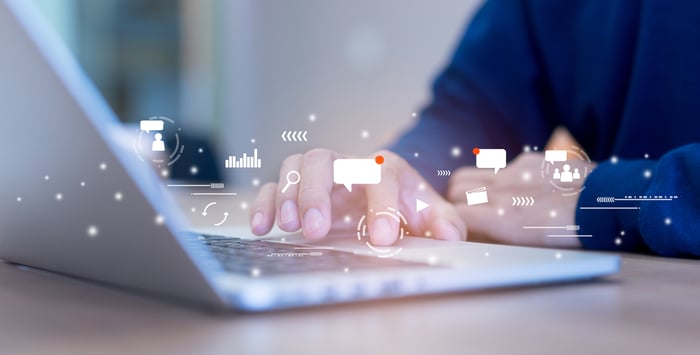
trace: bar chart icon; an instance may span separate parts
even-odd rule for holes
[[[248,156],[244,153],[242,157],[238,158],[234,155],[230,155],[225,161],[225,168],[261,168],[261,164],[262,162],[260,158],[258,158],[258,153],[257,148],[253,151],[253,156]]]

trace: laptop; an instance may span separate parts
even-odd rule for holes
[[[0,146],[4,155],[0,194],[0,259],[10,262],[126,289],[219,309],[258,311],[367,300],[592,279],[618,272],[619,256],[575,251],[438,241],[426,238],[403,238],[390,255],[375,255],[353,235],[329,238],[311,245],[297,234],[253,239],[244,227],[240,232],[207,234],[193,231],[151,167],[140,160],[123,140],[123,130],[117,118],[55,34],[49,30],[29,1],[0,0],[0,43],[4,43],[0,63]]]

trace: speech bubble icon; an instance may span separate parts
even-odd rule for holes
[[[554,164],[554,162],[563,162],[567,161],[567,151],[565,150],[546,150],[545,153],[545,161],[552,163],[550,164]]]
[[[140,123],[140,130],[150,133],[150,131],[162,131],[164,128],[164,122],[161,120],[141,120]]]
[[[352,192],[352,185],[377,184],[381,183],[381,168],[384,158],[380,155],[373,159],[336,159],[333,164],[333,178],[335,183],[344,185],[348,191]]]
[[[476,168],[482,168],[495,169],[494,174],[497,174],[499,170],[506,167],[506,149],[484,149],[474,148],[473,152],[476,156]]]

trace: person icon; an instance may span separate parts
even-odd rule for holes
[[[156,133],[154,136],[154,140],[152,144],[152,151],[156,152],[160,152],[165,151],[165,145],[162,139],[163,138],[161,133]]]
[[[581,179],[581,175],[578,168],[575,168],[573,174],[573,179],[576,180]]]
[[[557,168],[555,168],[553,176],[554,181],[555,180],[559,180],[561,179],[561,175],[559,169]]]
[[[569,164],[565,164],[563,167],[563,172],[562,170],[560,181],[563,182],[572,182],[573,180],[573,175],[571,171],[571,167]]]

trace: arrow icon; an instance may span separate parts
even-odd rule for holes
[[[533,206],[536,200],[532,197],[512,197],[513,202],[511,206]]]
[[[217,227],[221,225],[226,222],[227,218],[229,215],[229,213],[228,212],[224,212],[224,217],[222,221],[218,223],[214,224],[214,226],[218,226]]]
[[[206,216],[207,214],[207,212],[208,208],[216,204],[216,202],[212,202],[208,204],[207,204],[202,213],[202,216]]]
[[[429,204],[419,199],[416,199],[416,212],[419,212],[426,208],[430,206]]]
[[[302,142],[308,141],[307,135],[309,131],[283,131],[281,135],[282,140],[285,142],[299,142],[304,141]]]

